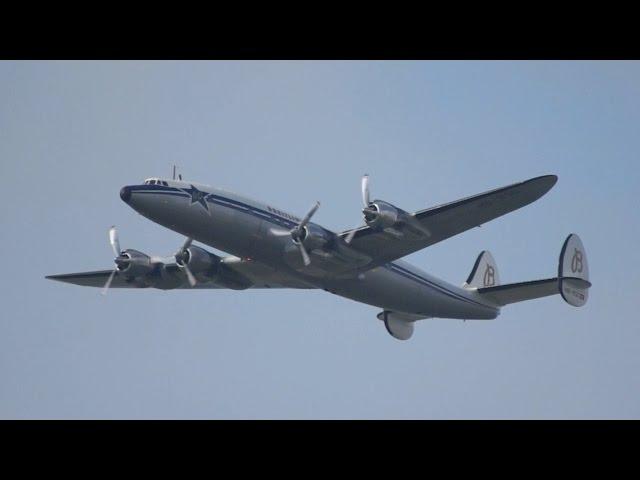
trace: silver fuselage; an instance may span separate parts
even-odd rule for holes
[[[275,207],[223,190],[192,182],[168,181],[168,185],[136,185],[123,188],[122,199],[139,213],[156,223],[202,243],[244,259],[259,262],[310,285],[344,297],[387,310],[431,317],[467,319],[494,319],[499,313],[499,309],[483,300],[476,292],[450,284],[400,260],[372,268],[354,269],[350,255],[357,259],[358,253],[351,249],[339,237],[330,249],[310,252],[312,261],[308,267],[303,264],[298,250],[291,237],[274,235],[272,229],[289,230],[299,222],[299,218]],[[193,187],[207,196],[196,197],[188,192]]]

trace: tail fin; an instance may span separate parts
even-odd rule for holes
[[[589,280],[588,265],[585,250],[579,237],[575,234],[570,234],[564,243],[560,254],[558,272],[558,277],[525,282],[477,288],[477,292],[483,297],[495,304],[500,306],[561,293],[564,300],[572,306],[583,306],[588,300],[588,290],[591,286]],[[480,262],[482,254],[477,261]]]
[[[485,250],[480,253],[466,281],[463,285],[464,288],[470,289],[482,287],[492,287],[500,284],[498,270],[496,263],[490,252]]]
[[[576,234],[570,234],[564,242],[560,255],[558,271],[560,293],[565,301],[571,305],[579,307],[585,305],[588,299],[588,289],[591,285],[589,281],[589,272],[587,258],[585,250],[581,240]]]

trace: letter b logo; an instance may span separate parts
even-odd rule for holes
[[[573,273],[577,273],[575,272],[581,273],[583,270],[583,255],[581,251],[577,249],[574,249],[574,253],[571,262],[571,269]]]

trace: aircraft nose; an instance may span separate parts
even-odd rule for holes
[[[124,202],[128,203],[131,197],[131,188],[127,186],[124,186],[120,191],[120,197]]]

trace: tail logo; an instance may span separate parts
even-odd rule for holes
[[[574,252],[571,263],[571,269],[573,273],[582,273],[583,269],[583,255],[581,251],[576,248],[574,248]]]
[[[485,270],[483,279],[483,283],[485,287],[494,286],[495,284],[495,272],[494,268],[490,265],[487,265],[486,269]]]

